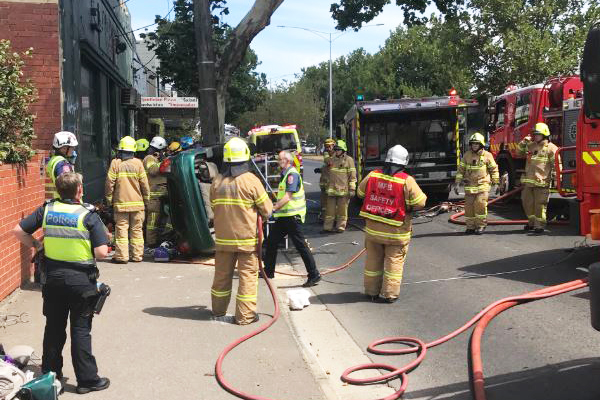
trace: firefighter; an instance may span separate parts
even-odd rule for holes
[[[543,234],[546,226],[546,209],[549,201],[550,187],[553,183],[555,178],[555,155],[558,150],[557,146],[549,141],[550,133],[548,126],[544,123],[537,123],[533,131],[533,142],[531,136],[526,136],[518,145],[518,152],[522,155],[527,155],[527,160],[524,174],[520,180],[523,186],[522,197],[522,202],[525,213],[528,219],[528,224],[523,227],[527,233],[531,231],[535,234]]]
[[[327,187],[327,202],[326,213],[324,222],[323,231],[328,232],[342,232],[346,229],[349,199],[355,196],[357,178],[354,160],[346,154],[347,148],[346,143],[342,140],[338,140],[334,146],[334,155],[330,158],[329,177],[329,181]]]
[[[53,153],[46,166],[46,174],[50,181],[46,183],[46,192],[45,199],[52,199],[59,197],[55,187],[56,180],[60,174],[67,172],[74,172],[74,165],[77,155],[75,148],[79,145],[76,137],[73,133],[66,131],[62,131],[55,134],[53,140]]]
[[[329,170],[330,166],[331,158],[334,152],[333,148],[336,142],[331,138],[325,139],[324,147],[325,151],[323,155],[324,158],[322,168],[316,168],[314,172],[321,174],[319,183],[321,192],[320,197],[320,201],[321,211],[319,217],[319,222],[323,222],[323,219],[326,214],[327,200],[327,188],[329,180]]]
[[[143,138],[136,140],[136,150],[135,157],[141,160],[143,160],[146,156],[148,154],[149,144],[148,140],[144,138]]]
[[[107,256],[109,243],[105,227],[93,206],[82,202],[83,189],[81,175],[71,172],[65,172],[56,179],[56,188],[60,198],[48,201],[16,226],[13,231],[18,240],[28,248],[45,249],[41,269],[42,280],[43,313],[46,318],[43,342],[42,373],[54,372],[60,381],[63,376],[63,360],[62,353],[67,335],[65,331],[68,319],[70,320],[71,358],[77,381],[76,391],[80,394],[107,389],[110,384],[109,378],[99,378],[96,360],[92,353],[92,342],[91,338],[92,318],[91,306],[97,295],[96,281],[98,274],[96,259],[101,259]],[[32,237],[33,233],[42,227],[44,233],[43,244]]]
[[[185,136],[180,139],[181,150],[187,150],[193,148],[194,146],[194,139],[190,136]]]
[[[458,186],[464,182],[465,196],[465,204],[466,234],[482,234],[487,226],[487,210],[488,196],[490,189],[490,183],[497,186],[497,195],[500,191],[499,182],[499,174],[498,167],[491,153],[484,149],[485,143],[485,139],[483,135],[479,133],[474,133],[469,140],[470,149],[464,155],[460,162],[455,180],[454,190],[458,195]]]
[[[398,299],[403,273],[404,262],[406,258],[412,231],[411,222],[411,211],[422,209],[425,205],[427,198],[413,178],[403,171],[408,162],[408,152],[402,145],[395,145],[387,153],[383,170],[375,170],[362,180],[358,188],[358,196],[365,199],[359,215],[366,219],[366,231],[365,244],[367,254],[364,273],[365,294],[373,301],[392,303]]]
[[[105,194],[108,202],[113,204],[115,224],[115,253],[113,257],[113,262],[119,264],[125,264],[129,261],[142,262],[144,250],[143,227],[146,205],[149,200],[149,186],[147,176],[142,161],[134,157],[136,149],[136,140],[129,136],[125,136],[119,142],[117,158],[113,159],[110,165],[105,186]],[[132,250],[131,259],[129,253],[130,244]]]
[[[166,221],[166,216],[162,209],[162,205],[167,201],[167,178],[159,173],[160,164],[164,156],[163,152],[167,146],[166,141],[163,137],[157,136],[151,139],[148,149],[148,155],[144,158],[143,163],[148,179],[150,189],[149,194],[149,201],[146,210],[147,214],[146,225],[146,234],[145,239],[148,248],[155,248],[159,246]]]
[[[225,316],[231,298],[233,273],[237,263],[239,285],[236,300],[235,320],[237,324],[245,325],[259,320],[256,311],[258,284],[257,220],[259,212],[265,220],[271,215],[273,205],[260,181],[249,169],[250,151],[245,141],[239,138],[232,138],[225,144],[223,154],[223,169],[213,182],[210,189],[211,206],[214,212],[214,220],[216,251],[215,256],[215,274],[211,290],[212,312],[215,317]]]
[[[278,160],[281,171],[281,175],[277,193],[277,201],[273,208],[273,215],[275,222],[271,228],[266,244],[265,263],[265,273],[270,278],[274,277],[278,245],[287,236],[291,240],[302,259],[309,277],[302,287],[308,287],[316,285],[322,278],[317,268],[314,258],[307,244],[301,228],[305,220],[306,210],[306,202],[303,182],[301,176],[293,165],[293,155],[288,151],[280,151]]]

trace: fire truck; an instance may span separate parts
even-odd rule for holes
[[[496,159],[499,166],[504,185],[507,190],[516,186],[520,180],[520,175],[524,172],[526,157],[518,154],[517,149],[518,143],[526,136],[530,135],[536,123],[545,122],[549,127],[551,134],[551,141],[560,147],[574,145],[575,136],[573,122],[577,120],[577,113],[572,111],[565,114],[564,109],[567,105],[573,109],[582,102],[582,82],[578,76],[550,78],[546,83],[522,88],[509,87],[506,92],[491,99],[488,115],[489,123],[487,127],[490,141],[490,150]],[[566,164],[572,164],[574,160],[566,159]]]
[[[363,177],[373,170],[383,165],[388,149],[397,144],[402,144],[408,151],[411,157],[406,172],[413,176],[421,187],[428,192],[446,192],[450,183],[454,182],[457,168],[457,164],[468,143],[468,139],[471,134],[482,131],[484,127],[484,112],[475,100],[461,99],[453,88],[448,97],[406,98],[394,100],[357,101],[345,115],[344,124],[338,127],[337,137],[346,140],[348,147],[348,154],[355,159],[359,177]]]
[[[581,235],[591,235],[592,239],[600,240],[600,78],[600,26],[596,25],[590,30],[585,44],[581,68],[581,79],[583,83],[583,99],[567,100],[563,105],[562,116],[557,116],[565,122],[563,131],[568,139],[562,142],[569,144],[560,148],[555,159],[557,174],[557,190],[562,197],[576,197],[579,204],[579,227]]]

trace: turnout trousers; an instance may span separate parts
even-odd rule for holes
[[[84,293],[95,290],[95,283],[72,285],[66,284],[64,280],[50,279],[42,288],[43,302],[43,313],[46,318],[46,323],[43,341],[42,372],[46,373],[51,371],[62,377],[63,358],[62,353],[67,337],[66,330],[67,320],[70,319],[71,357],[78,384],[95,383],[99,379],[96,361],[92,353],[91,331],[92,325],[92,314],[85,316],[89,308],[89,303],[84,297]]]
[[[333,231],[335,225],[335,230],[344,231],[347,225],[348,213],[348,208],[350,197],[348,196],[327,196],[327,205],[323,229],[327,231]]]
[[[235,319],[237,324],[244,325],[253,322],[256,316],[258,284],[258,258],[256,252],[238,252],[216,251],[215,256],[215,272],[211,290],[212,310],[214,316],[221,316],[225,315],[231,298],[234,269],[237,267],[239,279],[239,284],[236,299],[236,306]]]
[[[549,195],[550,193],[549,188],[541,187],[535,187],[525,186],[521,194],[522,200],[523,208],[528,220],[528,225],[533,228],[545,228],[547,222],[546,219],[546,211],[549,200]]]
[[[401,283],[403,275],[403,269],[409,245],[408,243],[395,245],[386,244],[382,244],[367,238],[365,240],[365,247],[367,251],[364,274],[364,282],[365,294],[372,296],[380,296],[387,299],[393,299],[398,298],[400,291]]]
[[[130,259],[134,261],[142,261],[144,249],[143,226],[146,212],[142,211],[124,212],[114,212],[115,224],[115,253],[113,259],[121,261],[129,261]],[[131,246],[132,253],[130,257],[129,250]]]
[[[321,187],[320,198],[320,203],[321,211],[320,218],[324,219],[327,211],[327,201],[328,197],[327,192],[327,188],[325,187]]]
[[[147,209],[146,230],[145,242],[146,241],[148,247],[155,248],[159,246],[161,241],[162,236],[166,229],[167,217],[162,208],[162,201],[159,199],[149,201]]]
[[[473,194],[465,193],[465,213],[466,229],[472,229],[483,228],[487,226],[487,214],[488,192],[482,192]]]
[[[290,217],[280,217],[275,219],[275,223],[272,226],[266,244],[266,251],[264,263],[265,274],[270,275],[274,274],[277,256],[278,245],[282,242],[286,235],[290,239],[304,262],[309,279],[319,276],[314,258],[306,243],[305,238],[301,230],[301,222],[298,216],[292,216]]]

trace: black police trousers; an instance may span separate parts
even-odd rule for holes
[[[264,262],[266,275],[272,275],[275,270],[278,246],[285,237],[287,235],[292,242],[304,262],[309,279],[319,276],[314,258],[310,250],[306,244],[305,238],[301,230],[302,223],[299,217],[293,216],[291,217],[282,217],[276,218],[270,229],[269,235],[266,242],[266,253]]]
[[[95,358],[92,354],[91,332],[92,324],[92,313],[90,313],[90,300],[83,297],[96,289],[92,282],[85,284],[80,280],[75,284],[68,284],[69,276],[62,279],[50,278],[42,288],[43,299],[43,312],[46,318],[46,323],[43,341],[42,373],[53,371],[61,378],[63,363],[62,351],[66,340],[66,329],[67,319],[70,319],[71,355],[76,378],[79,385],[92,384],[97,382],[99,378],[97,366]]]

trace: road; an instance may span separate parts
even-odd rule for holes
[[[429,220],[417,219],[404,273],[404,279],[399,301],[392,305],[370,303],[362,294],[364,257],[347,270],[329,276],[313,290],[361,348],[365,349],[370,342],[386,336],[411,336],[431,341],[459,327],[489,303],[506,296],[519,294],[586,276],[583,268],[599,258],[598,248],[584,248],[568,253],[581,238],[569,227],[554,227],[549,235],[541,237],[526,236],[518,225],[490,227],[483,236],[463,236],[463,227],[449,224],[445,214]],[[600,397],[600,361],[597,357],[600,346],[600,335],[590,327],[588,293],[584,290],[514,308],[497,318],[489,327],[483,342],[483,357],[488,399],[573,400],[596,399]],[[424,363],[409,375],[409,387],[404,399],[470,399],[467,369],[468,332],[451,342],[430,350]],[[361,248],[364,238],[354,209],[351,215],[353,226],[342,234],[322,235],[316,220],[317,203],[319,194],[318,177],[312,170],[321,163],[305,159],[305,178],[307,195],[311,210],[306,227],[307,237],[312,245],[319,268],[340,264]],[[415,356],[389,357],[368,355],[372,360],[394,365],[404,365]],[[491,209],[505,216],[523,218],[517,202],[500,209]],[[439,280],[448,278],[501,273],[524,269],[528,271],[471,279]],[[358,241],[361,246],[351,245],[351,241]],[[328,243],[340,244],[318,248]],[[390,383],[397,387],[399,381]]]

